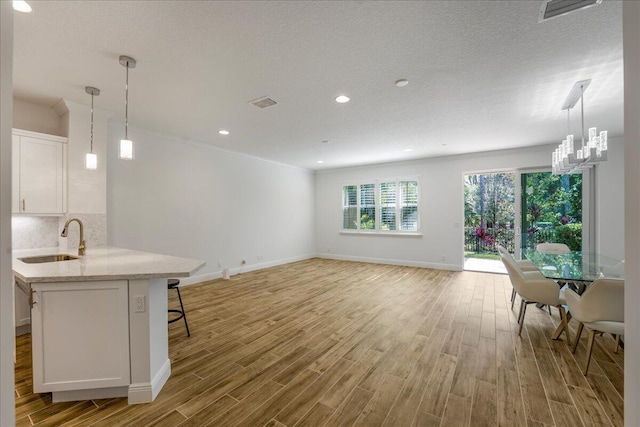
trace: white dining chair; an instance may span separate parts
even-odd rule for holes
[[[568,327],[568,315],[566,311],[563,307],[566,303],[563,289],[561,290],[558,284],[552,280],[545,277],[542,273],[531,271],[525,272],[518,268],[512,257],[508,257],[501,254],[501,258],[509,274],[510,279],[517,293],[521,298],[520,312],[518,318],[520,336],[525,318],[527,305],[534,303],[543,304],[559,308],[562,331],[566,333],[567,343],[570,343],[570,335]]]
[[[539,243],[536,247],[536,252],[545,254],[560,255],[566,254],[570,252],[570,248],[566,244],[558,243]],[[541,267],[542,270],[557,271],[556,267],[552,265],[546,265]]]
[[[566,293],[566,298],[569,309],[574,319],[579,322],[575,340],[571,352],[575,353],[583,328],[586,326],[589,331],[589,337],[587,347],[587,354],[583,374],[587,375],[593,346],[596,334],[610,333],[616,337],[615,352],[617,352],[620,342],[620,336],[624,334],[624,280],[619,279],[599,278],[589,285],[583,294],[579,295],[575,291],[571,290]]]
[[[497,250],[501,256],[509,257],[522,271],[539,271],[537,267],[529,260],[516,260],[513,256],[507,249],[500,245],[496,245]],[[516,290],[513,287],[511,298],[511,308],[513,308],[515,301]]]
[[[625,266],[625,260],[623,260],[618,263],[612,266],[603,266],[601,272],[604,277],[617,278],[624,276]]]
[[[566,254],[572,251],[570,249],[566,244],[560,243],[539,243],[536,247],[536,251],[541,253],[548,254]]]

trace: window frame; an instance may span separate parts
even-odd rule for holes
[[[352,181],[341,186],[341,224],[340,234],[354,234],[387,235],[421,236],[421,223],[420,219],[421,203],[421,199],[420,192],[421,184],[419,176],[405,176],[385,179],[365,180]],[[407,206],[402,205],[401,192],[402,182],[416,182],[417,199],[416,206],[417,210],[416,225],[416,230],[402,230],[402,218],[401,214],[402,208]],[[382,223],[381,184],[394,183],[395,187],[395,201],[394,205],[395,219],[395,230],[385,230],[380,228]],[[361,229],[361,187],[364,185],[374,185],[375,221],[374,229]],[[356,186],[356,228],[344,228],[344,220],[345,208],[350,207],[344,205],[344,200],[345,188]]]

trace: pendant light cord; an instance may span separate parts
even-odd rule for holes
[[[94,127],[94,94],[92,89],[91,98],[91,132],[90,149],[90,153],[93,154],[93,147]]]
[[[126,93],[125,100],[125,139],[128,140],[128,85],[129,65],[129,61],[127,61],[126,68],[126,80],[125,89]]]

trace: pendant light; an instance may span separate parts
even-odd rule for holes
[[[124,55],[119,57],[119,63],[126,68],[125,100],[125,138],[120,140],[118,154],[118,158],[122,159],[131,160],[134,158],[134,152],[133,141],[129,139],[128,134],[128,88],[129,68],[135,68],[137,62],[132,58]]]
[[[93,153],[93,147],[94,125],[94,96],[99,96],[100,92],[98,88],[86,86],[85,89],[86,93],[91,94],[91,127],[90,152],[86,153],[85,160],[85,168],[89,170],[97,170],[97,155]]]
[[[579,99],[581,103],[581,129],[582,137],[579,150],[575,148],[573,135],[568,135],[566,139],[558,146],[552,154],[552,171],[554,175],[558,175],[568,173],[573,173],[590,168],[596,163],[607,160],[608,144],[608,133],[606,130],[597,135],[597,130],[595,127],[588,130],[589,139],[585,141],[584,110],[584,92],[592,80],[588,79],[576,83],[569,94],[562,108],[568,110],[568,115],[570,109],[574,107]]]

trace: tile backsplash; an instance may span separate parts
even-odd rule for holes
[[[55,216],[13,216],[12,221],[12,246],[13,250],[53,247],[60,247],[66,249],[76,249],[79,241],[79,228],[77,223],[71,223],[67,238],[59,237],[65,222],[69,218],[79,218],[84,224],[84,237],[87,248],[106,246],[107,242],[107,227],[106,214],[78,214],[72,213],[61,217]]]
[[[12,216],[12,247],[14,250],[52,247],[57,247],[59,234],[58,229],[59,217],[53,216],[42,217],[32,216]]]
[[[72,213],[60,218],[58,236],[59,236],[67,219],[72,218],[77,218],[82,221],[84,230],[84,237],[87,249],[104,246],[107,246],[107,219],[105,214],[96,214]],[[67,238],[59,237],[59,247],[69,249],[77,249],[79,241],[79,228],[78,223],[74,222],[70,224]]]

